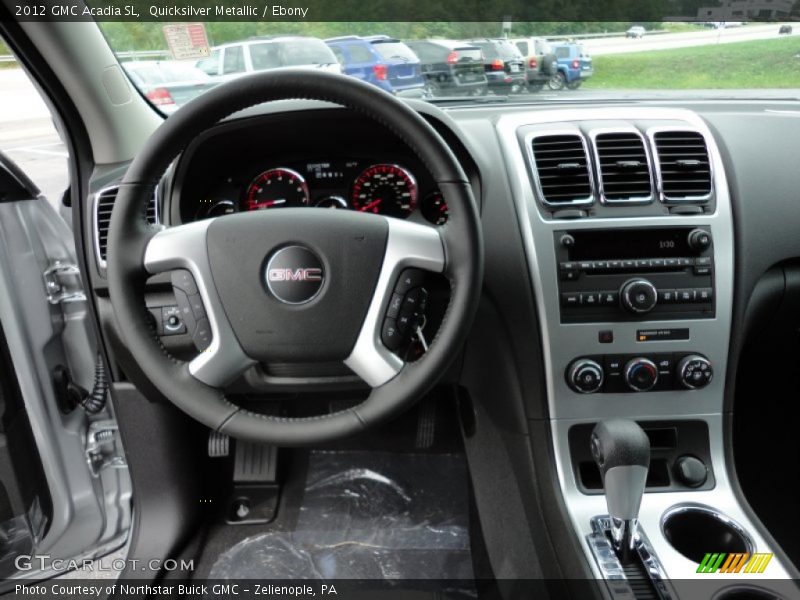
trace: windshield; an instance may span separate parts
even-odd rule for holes
[[[253,22],[158,23],[108,22],[98,23],[135,85],[147,96],[146,85],[162,84],[157,109],[164,110],[171,81],[197,80],[198,85],[171,102],[170,113],[198,94],[228,80],[255,72],[286,67],[321,69],[361,79],[399,97],[421,98],[436,103],[515,102],[528,103],[616,98],[683,97],[797,97],[800,86],[800,46],[793,37],[800,34],[800,26],[776,22],[656,22],[652,23],[564,22]]]

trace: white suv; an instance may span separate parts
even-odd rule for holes
[[[293,36],[257,37],[243,41],[226,44],[213,48],[210,56],[197,62],[198,68],[219,81],[231,79],[249,73],[283,67],[306,67],[341,73],[341,67],[331,49],[320,39],[311,37]]]

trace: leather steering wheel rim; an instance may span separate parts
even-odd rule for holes
[[[135,158],[124,177],[117,196],[110,225],[107,255],[107,274],[110,296],[120,336],[141,369],[162,394],[186,413],[212,429],[236,438],[288,446],[320,443],[353,434],[400,414],[430,389],[449,366],[465,340],[479,301],[483,266],[483,247],[479,218],[470,185],[461,166],[441,136],[418,113],[383,90],[352,78],[328,73],[294,69],[258,73],[233,80],[203,94],[164,121]],[[221,387],[206,384],[190,372],[189,363],[177,360],[166,351],[153,328],[145,302],[145,282],[152,273],[146,266],[153,243],[163,234],[175,230],[176,235],[193,223],[162,231],[146,222],[146,209],[155,188],[169,165],[196,136],[237,111],[265,102],[285,99],[304,99],[332,102],[360,113],[401,138],[429,170],[449,207],[449,222],[437,228],[413,225],[437,232],[443,251],[441,271],[450,282],[450,301],[436,337],[431,341],[428,352],[416,362],[403,364],[396,374],[372,388],[367,400],[357,406],[331,414],[302,418],[286,418],[255,413],[230,403]],[[391,235],[395,220],[377,216],[368,217],[386,219]],[[375,297],[386,292],[377,288]]]

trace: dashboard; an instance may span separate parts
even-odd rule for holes
[[[603,418],[624,416],[641,422],[662,438],[653,455],[654,473],[662,477],[650,486],[640,521],[669,575],[680,578],[698,567],[675,552],[660,532],[661,517],[676,502],[703,502],[745,526],[758,549],[772,546],[741,505],[727,474],[724,416],[732,410],[734,380],[747,318],[748,301],[761,276],[772,267],[800,256],[796,141],[800,136],[795,103],[667,102],[618,105],[467,106],[445,110],[429,105],[417,107],[452,147],[472,183],[482,220],[485,246],[484,298],[458,371],[447,375],[466,389],[475,404],[521,438],[535,430],[538,456],[553,456],[536,465],[556,483],[555,506],[563,500],[567,516],[549,513],[565,540],[572,539],[596,576],[602,576],[588,542],[591,518],[605,510],[594,473],[587,470],[585,426]],[[361,211],[440,225],[448,216],[428,171],[402,140],[344,110],[315,107],[282,112],[269,108],[219,124],[194,140],[167,175],[159,203],[161,222],[172,225],[239,212],[290,207]],[[354,389],[336,365],[262,365],[238,384],[235,392],[261,401],[276,393],[340,392]],[[148,281],[148,304],[166,348],[177,355],[197,353],[187,330],[166,334],[177,308],[170,279]],[[675,474],[680,452],[701,458],[708,470],[707,482],[694,487]],[[101,260],[92,278],[105,331],[114,328]],[[106,222],[101,214],[88,216],[88,228]],[[120,175],[115,173],[94,187],[110,186]],[[509,419],[505,403],[520,411]],[[104,238],[98,229],[88,244]],[[477,498],[484,505],[497,498]]]
[[[289,208],[319,208],[357,211],[439,225],[447,223],[448,211],[447,206],[426,168],[400,140],[375,135],[354,123],[312,120],[292,126],[259,120],[245,127],[242,123],[223,124],[201,138],[184,154],[174,179],[172,221],[184,223],[240,212]]]

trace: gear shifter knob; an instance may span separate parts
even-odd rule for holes
[[[593,457],[601,472],[611,524],[611,539],[622,563],[627,562],[634,547],[640,506],[645,487],[650,458],[650,446],[648,437],[638,424],[633,421],[624,419],[611,419],[598,422],[591,435],[591,449]]]

